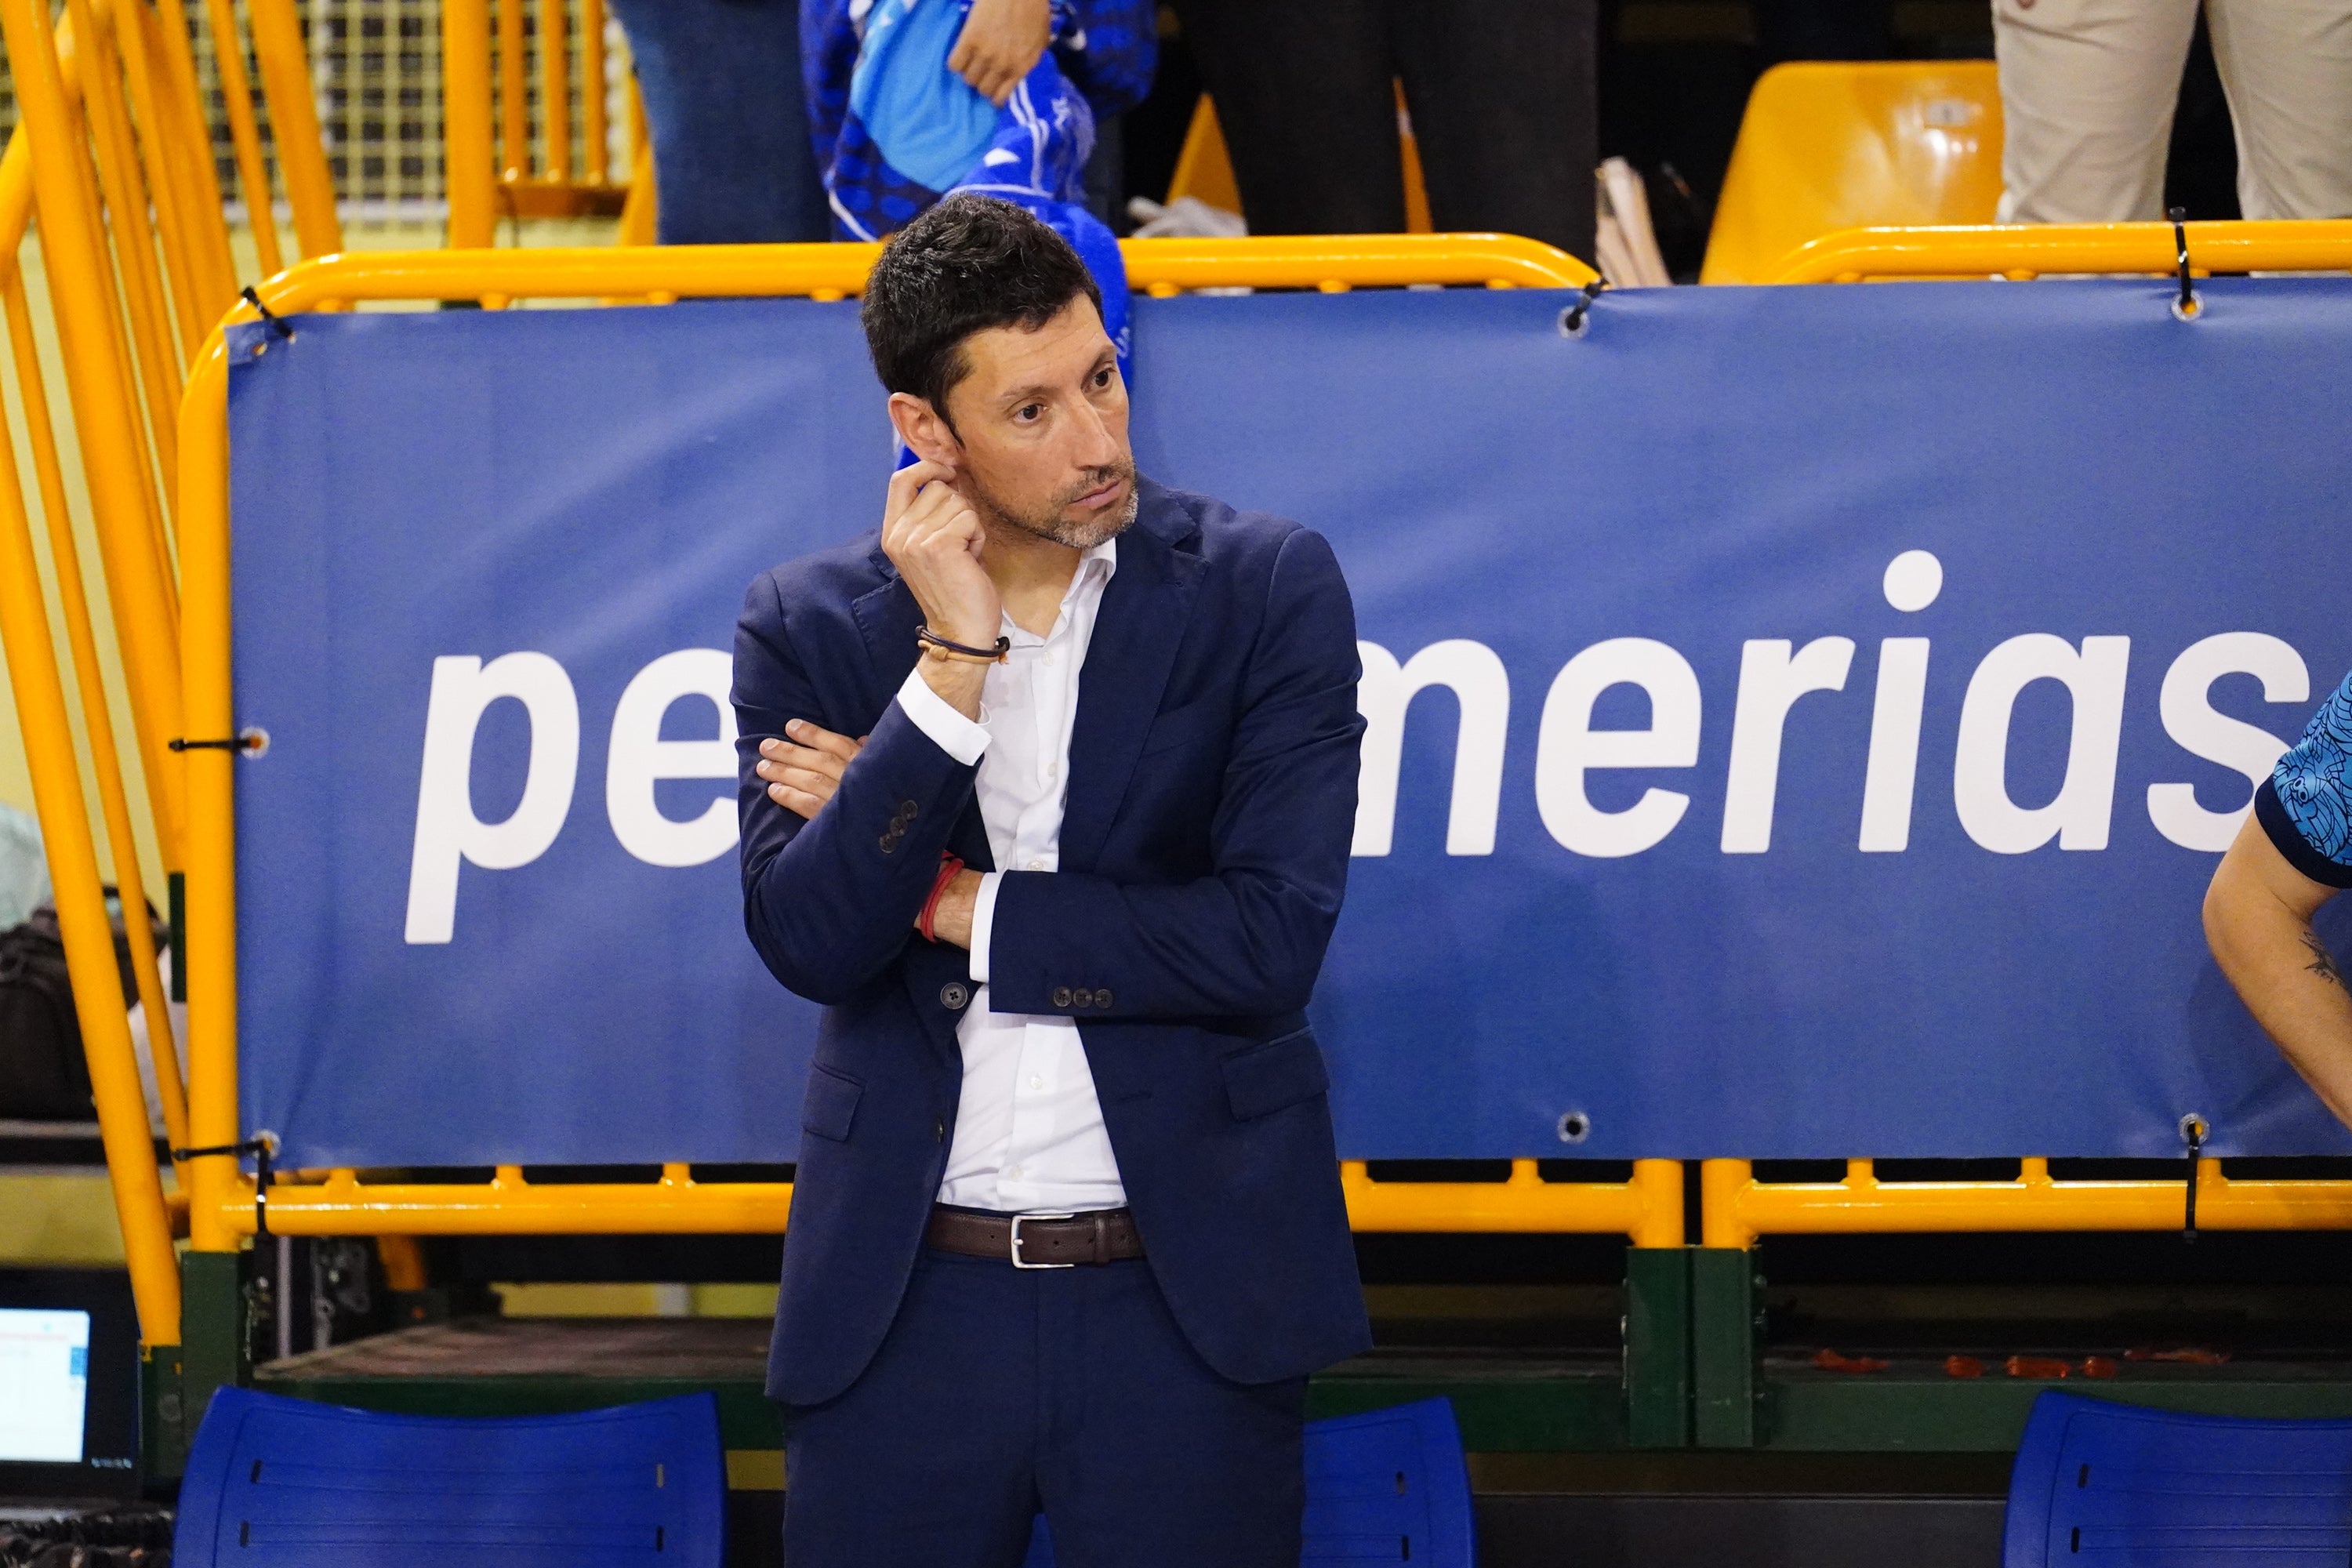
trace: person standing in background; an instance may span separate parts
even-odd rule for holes
[[[2200,0],[1994,0],[1994,29],[2005,122],[2000,223],[2078,223],[2154,220],[2162,217],[2166,162],[2175,108]],[[2352,0],[2205,0],[2214,56],[2236,130],[2240,208],[2247,220],[2352,216]]]
[[[1087,253],[1087,237],[1108,243],[1108,196],[1123,184],[1117,173],[1089,166],[1118,156],[1117,120],[1148,94],[1158,58],[1152,0],[803,0],[801,59],[813,143],[838,237],[870,240],[891,235],[951,189],[972,188],[1038,207],[1048,201],[1088,211],[1101,235],[1065,233]]]
[[[1402,80],[1435,230],[1509,232],[1541,240],[1588,259],[1593,255],[1597,147],[1595,0],[1175,0],[1175,8],[1222,126],[1250,231],[1259,234],[1388,233],[1406,226],[1393,80]]]
[[[663,245],[824,241],[831,233],[801,88],[800,0],[610,0],[628,41],[654,148],[657,187],[657,241]]]

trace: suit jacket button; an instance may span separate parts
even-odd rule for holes
[[[1097,989],[1094,994],[1095,1006],[1101,1009],[1109,1009],[1113,1005],[1113,993],[1108,989]]]
[[[942,986],[940,994],[940,1000],[942,1005],[950,1010],[960,1010],[967,1005],[970,999],[970,992],[963,983],[951,982]]]
[[[1050,994],[1051,1005],[1057,1008],[1065,1008],[1073,1005],[1073,994],[1069,987],[1055,987]]]
[[[935,1121],[935,1142],[944,1142],[945,1127],[943,1120]]]
[[[893,853],[899,844],[901,836],[899,830],[895,828],[880,836],[877,843],[880,851],[886,855]]]
[[[1094,994],[1090,989],[1079,988],[1072,993],[1071,1005],[1079,1008],[1088,1008],[1094,1005]]]
[[[910,799],[900,803],[894,821],[901,825],[910,822],[918,816],[918,804]]]

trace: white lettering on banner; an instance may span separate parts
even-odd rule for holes
[[[1790,639],[1752,639],[1744,644],[1719,846],[1726,854],[1765,853],[1769,848],[1786,716],[1798,699],[1810,692],[1843,689],[1856,647],[1852,638],[1833,637],[1812,640],[1792,657]]]
[[[1972,676],[1963,703],[1955,760],[1954,799],[1958,818],[1970,837],[1982,847],[2003,855],[2029,853],[2055,837],[2062,850],[2099,850],[2108,842],[2130,644],[2126,637],[2087,637],[2078,649],[2053,634],[2034,633],[2008,639],[1991,649]],[[2064,780],[2053,799],[2038,808],[2019,807],[2008,795],[2005,775],[2009,736],[2015,700],[2028,684],[2052,679],[2067,687],[2074,705]]]
[[[1917,759],[1931,642],[1925,637],[1894,637],[1881,643],[1858,847],[1863,852],[1901,852],[1908,847]]]
[[[573,687],[561,665],[545,654],[526,651],[505,654],[485,665],[478,656],[447,656],[435,659],[422,757],[404,936],[409,944],[447,943],[452,939],[461,860],[489,869],[511,869],[534,860],[552,844],[568,816],[578,761],[579,719]],[[502,822],[487,825],[475,816],[469,791],[474,737],[484,710],[502,697],[521,700],[530,718],[531,738],[524,789],[513,812]]]
[[[699,816],[683,822],[664,816],[656,802],[655,782],[664,779],[735,779],[737,727],[731,700],[731,656],[715,648],[688,648],[667,654],[650,663],[629,681],[614,710],[609,748],[605,794],[607,812],[615,837],[636,859],[661,867],[691,867],[714,859],[735,847],[740,834],[732,789],[712,801]],[[665,741],[659,737],[664,716],[674,702],[688,697],[707,699],[717,707],[719,736],[716,740]]]
[[[2259,678],[2266,702],[2305,702],[2311,694],[2308,669],[2297,650],[2280,639],[2259,633],[2234,632],[2210,636],[2190,646],[2172,664],[2160,689],[2159,710],[2164,729],[2173,741],[2191,754],[2242,773],[2257,789],[2271,773],[2289,743],[2253,725],[2219,713],[2209,703],[2210,688],[2222,674],[2247,673]],[[2160,783],[2148,785],[2146,803],[2151,822],[2167,839],[2188,849],[2218,852],[2228,848],[2252,805],[2252,795],[2236,811],[2214,812],[2199,805],[2193,784]]]
[[[1494,850],[1507,731],[1510,681],[1502,661],[1489,647],[1474,640],[1447,639],[1423,648],[1402,666],[1379,643],[1358,642],[1362,670],[1357,706],[1367,721],[1360,752],[1358,805],[1351,854],[1360,857],[1387,856],[1391,851],[1405,722],[1414,696],[1430,686],[1445,686],[1457,699],[1458,718],[1445,851],[1451,856],[1488,855]]]
[[[1864,853],[1900,852],[1907,848],[1914,799],[1917,757],[1930,649],[1929,638],[1895,637],[1881,641],[1858,847]],[[1943,585],[1941,561],[1930,552],[1913,548],[1893,557],[1882,576],[1883,596],[1895,609],[1909,615],[1934,604]]]
[[[539,858],[563,831],[577,778],[579,702],[567,672],[545,653],[435,658],[423,747],[405,925],[410,944],[451,942],[462,865],[511,870]],[[1984,656],[1967,684],[1955,745],[1953,806],[1970,840],[1997,854],[2105,849],[2109,841],[2130,651],[2128,637],[2028,634],[2003,640]],[[1656,639],[1622,636],[1582,648],[1556,673],[1540,712],[1534,772],[1535,804],[1549,837],[1576,855],[1607,859],[1638,855],[1665,840],[1689,810],[1689,795],[1652,785],[1622,811],[1595,807],[1586,786],[1596,769],[1691,769],[1699,758],[1703,701],[1697,675],[1681,652]],[[615,840],[636,860],[667,868],[701,866],[729,852],[740,836],[731,787],[687,821],[663,816],[655,787],[661,779],[735,780],[738,765],[730,654],[688,647],[656,657],[626,683],[614,712],[605,772],[605,809]],[[1391,854],[1406,726],[1415,697],[1433,686],[1450,690],[1458,709],[1445,843],[1450,857],[1495,853],[1510,716],[1510,672],[1490,647],[1464,637],[1424,646],[1402,664],[1384,646],[1361,640],[1358,709],[1365,720],[1351,854],[1372,858]],[[1770,851],[1788,713],[1808,693],[1845,691],[1857,647],[1853,638],[1829,635],[1798,647],[1784,637],[1743,643],[1727,770],[1720,847],[1726,855]],[[2190,755],[2231,770],[2259,786],[2288,743],[2212,706],[2211,689],[2226,674],[2252,675],[2269,703],[2305,703],[2311,685],[2303,656],[2277,637],[2239,630],[2203,637],[2175,658],[2162,683],[2158,710],[2167,735]],[[1858,847],[1864,853],[1903,852],[1909,844],[1931,648],[1928,637],[1888,637],[1880,642]],[[2025,689],[2046,679],[2067,689],[2072,712],[2063,782],[2046,805],[2021,807],[2008,794],[2006,770],[2015,705]],[[470,793],[474,742],[484,711],[507,697],[523,703],[530,726],[522,799],[503,822],[476,817]],[[2210,854],[2226,849],[2250,809],[2208,810],[2188,782],[2147,785],[2149,821],[2171,844]],[[1896,556],[1885,574],[1886,602],[1907,614],[1932,605],[1943,585],[1941,563],[1916,549]],[[1592,713],[1603,692],[1622,684],[1643,689],[1650,714],[1640,729],[1594,729]],[[668,709],[689,697],[717,708],[716,734],[688,741],[660,738]]]
[[[1678,650],[1654,639],[1621,637],[1591,646],[1572,658],[1554,679],[1546,700],[1538,731],[1535,785],[1539,816],[1554,839],[1575,853],[1601,858],[1636,855],[1663,840],[1681,819],[1690,804],[1688,795],[1651,786],[1623,812],[1604,812],[1593,806],[1585,790],[1586,773],[1610,768],[1684,768],[1695,766],[1700,743],[1701,697],[1696,672]],[[1650,698],[1649,725],[1638,730],[1593,730],[1591,721],[1595,701],[1603,691],[1620,683],[1641,686]]]

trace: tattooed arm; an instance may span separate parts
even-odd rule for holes
[[[2310,924],[2313,914],[2340,889],[2307,878],[2288,862],[2251,813],[2217,870],[2203,904],[2204,926],[2215,958],[2247,1005],[2293,1065],[2341,1121],[2352,1126],[2352,994],[2343,973]]]

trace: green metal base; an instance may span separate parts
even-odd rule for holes
[[[1980,1378],[1951,1378],[1938,1361],[1898,1361],[1878,1373],[1840,1373],[1769,1360],[1764,1363],[1756,1447],[1779,1451],[2013,1452],[2034,1398],[2044,1390],[2058,1389],[2104,1400],[2205,1414],[2277,1418],[2352,1418],[2352,1365],[2237,1362],[2224,1366],[2137,1366],[2116,1378],[2047,1380],[2007,1377],[1996,1363]]]
[[[182,1348],[175,1345],[142,1346],[140,1372],[141,1412],[141,1463],[142,1479],[148,1482],[174,1480],[184,1472],[189,1430],[184,1418]]]
[[[2238,1360],[2223,1365],[2129,1363],[2116,1378],[2013,1379],[1994,1361],[1977,1377],[1952,1377],[1941,1358],[1913,1352],[1874,1371],[1832,1372],[1796,1356],[1759,1355],[1760,1289],[1753,1254],[1727,1248],[1632,1251],[1626,1264],[1623,1359],[1542,1352],[1386,1349],[1346,1363],[1310,1380],[1307,1409],[1316,1417],[1354,1414],[1442,1394],[1453,1401],[1467,1449],[1499,1462],[1511,1456],[1612,1455],[1635,1464],[1644,1452],[1713,1450],[1727,1463],[1773,1455],[1998,1456],[2014,1449],[2035,1394],[2053,1386],[2123,1403],[2247,1416],[2352,1418],[2352,1363]],[[192,1431],[213,1388],[237,1380],[295,1396],[415,1415],[503,1415],[570,1411],[707,1390],[717,1395],[726,1447],[776,1469],[783,1429],[762,1388],[768,1325],[752,1320],[462,1320],[425,1325],[252,1369],[240,1364],[245,1304],[236,1257],[192,1254],[186,1261],[188,1342],[177,1363],[183,1431]],[[169,1420],[174,1382],[168,1347],[152,1359],[148,1382],[151,1474],[175,1474],[184,1445]]]
[[[1692,1336],[1693,1249],[1627,1249],[1623,1331],[1626,1445],[1637,1448],[1681,1448],[1692,1442],[1693,1341]]]
[[[1693,1440],[1702,1448],[1748,1448],[1757,1444],[1757,1339],[1759,1330],[1753,1258],[1745,1249],[1690,1248],[1692,1283]]]
[[[183,1345],[181,1349],[181,1399],[184,1431],[194,1435],[215,1390],[222,1386],[241,1386],[250,1382],[251,1367],[247,1357],[249,1309],[246,1292],[246,1253],[189,1252],[183,1257]]]
[[[1525,1360],[1375,1354],[1346,1363],[1310,1380],[1307,1407],[1310,1419],[1349,1415],[1444,1395],[1452,1401],[1466,1449],[1482,1452],[1534,1452],[1622,1447],[1626,1442],[1626,1410],[1616,1369],[1604,1362],[1580,1362],[1548,1358]]]

